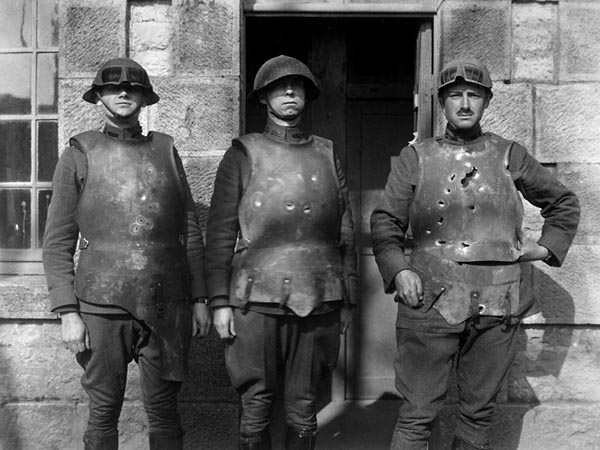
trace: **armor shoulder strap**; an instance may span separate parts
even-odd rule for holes
[[[85,153],[87,151],[93,148],[99,140],[103,137],[103,133],[99,131],[94,130],[90,130],[79,134],[74,136],[69,139],[69,145],[74,147],[80,150]]]
[[[153,131],[152,130],[151,134],[153,141],[155,141],[160,148],[173,148],[173,145],[174,141],[173,137],[167,134],[159,132]]]

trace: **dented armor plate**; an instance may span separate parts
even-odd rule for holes
[[[277,303],[290,309],[299,316],[306,316],[317,306],[326,301],[343,299],[343,274],[341,256],[338,244],[342,210],[342,200],[334,162],[331,142],[315,136],[301,144],[287,144],[275,141],[261,134],[251,134],[238,139],[246,150],[252,164],[252,177],[240,203],[239,210],[240,229],[239,252],[234,259],[231,291],[242,303],[251,302]]]
[[[77,296],[91,303],[118,305],[142,320],[148,313],[147,306],[186,298],[186,279],[185,250],[180,238],[183,228],[184,206],[180,180],[174,163],[172,137],[155,132],[145,140],[128,141],[111,137],[99,132],[87,132],[73,138],[72,143],[83,151],[87,158],[87,178],[77,205],[76,218],[81,234],[80,253],[75,284]]]
[[[410,213],[415,247],[442,258],[460,262],[477,262],[486,261],[515,262],[520,254],[521,225],[523,216],[523,207],[507,167],[511,142],[487,133],[484,138],[470,144],[456,144],[436,139],[431,139],[415,146],[419,162],[419,179]]]

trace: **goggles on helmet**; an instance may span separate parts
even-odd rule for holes
[[[103,84],[113,84],[118,85],[124,83],[146,87],[150,84],[146,71],[135,67],[107,67],[101,71],[101,79]]]
[[[462,78],[467,82],[476,84],[491,90],[492,86],[492,82],[490,76],[485,67],[480,66],[466,62],[458,62],[460,63],[450,64],[445,67],[440,74],[439,79],[440,80],[438,90],[443,88],[445,86],[455,82],[458,77]]]

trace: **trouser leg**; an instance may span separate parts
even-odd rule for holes
[[[316,441],[317,422],[316,407],[319,385],[322,381],[330,376],[336,364],[340,345],[339,310],[324,314],[312,315],[302,318],[294,316],[288,317],[280,329],[282,345],[282,358],[285,363],[284,402],[287,429],[286,438],[286,449],[313,449]]]
[[[277,357],[279,345],[278,340],[277,326],[278,317],[248,311],[241,313],[238,309],[234,309],[234,317],[237,337],[227,344],[225,352],[225,360],[232,384],[241,396],[240,439],[240,445],[265,445],[265,447],[243,447],[246,448],[270,448],[270,438],[268,432],[274,395],[277,383],[278,366]]]
[[[401,328],[397,328],[397,349],[394,364],[396,376],[396,387],[402,398],[399,413],[390,448],[394,450],[427,450],[433,423],[441,409],[447,391],[454,358],[458,350],[459,342],[459,333],[433,333],[425,331]]]
[[[178,381],[167,380],[161,377],[161,368],[159,347],[155,335],[148,329],[138,323],[140,339],[137,350],[137,359],[140,371],[140,384],[143,403],[148,418],[150,450],[179,450],[183,448],[183,432],[177,406],[177,396],[182,383]]]
[[[89,398],[89,415],[87,428],[84,434],[84,442],[88,450],[100,448],[110,450],[118,448],[118,423],[123,401],[127,375],[127,365],[133,358],[132,344],[135,340],[135,333],[132,327],[132,317],[127,315],[109,315],[81,314],[82,318],[89,332],[91,348],[77,355],[78,362],[84,369],[84,373],[81,378],[81,383]]]
[[[506,378],[513,363],[515,355],[515,337],[519,324],[506,325],[496,318],[485,317],[471,319],[468,323],[457,362],[457,380],[459,395],[459,406],[456,432],[457,439],[472,447],[456,447],[461,448],[485,449],[489,448],[489,436],[493,415],[496,405],[496,399],[503,383]]]

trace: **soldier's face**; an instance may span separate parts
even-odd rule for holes
[[[136,86],[132,86],[128,84],[122,84],[117,86],[109,85],[105,86],[99,91],[99,95],[103,104],[111,113],[115,113],[122,117],[129,117],[139,113],[140,109],[145,103],[145,97],[143,88]]]
[[[490,98],[486,89],[478,85],[462,81],[459,81],[443,89],[441,101],[446,119],[452,124],[455,129],[462,130],[469,130],[478,124],[483,116],[485,110],[489,104]]]
[[[290,123],[298,120],[305,106],[306,102],[305,86],[302,78],[294,76],[288,76],[274,82],[269,85],[261,97],[260,101],[267,105],[268,112],[271,117]]]

